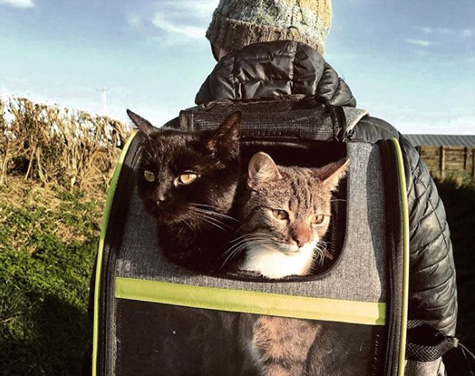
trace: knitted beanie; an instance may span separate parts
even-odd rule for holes
[[[269,41],[290,40],[306,43],[323,54],[325,40],[331,24],[331,0],[221,0],[214,13],[213,17],[206,34],[211,43],[227,51],[232,52],[250,44]]]

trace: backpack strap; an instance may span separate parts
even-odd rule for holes
[[[350,107],[342,107],[342,110],[346,119],[346,132],[353,130],[357,123],[363,118],[369,115],[369,111],[367,110]]]

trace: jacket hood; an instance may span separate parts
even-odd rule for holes
[[[195,103],[199,105],[214,101],[268,99],[282,96],[295,95],[315,96],[317,100],[325,104],[355,107],[356,101],[347,85],[317,51],[303,43],[291,41],[278,41],[253,44],[226,56],[220,60],[202,85],[195,99]]]

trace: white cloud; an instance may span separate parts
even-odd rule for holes
[[[218,0],[207,0],[195,1],[197,0],[192,1],[188,0],[189,1],[170,1],[165,4],[170,7],[175,9],[179,9],[183,12],[204,17],[206,17],[209,21],[214,10],[218,4]]]
[[[9,5],[13,7],[20,8],[30,8],[34,7],[34,4],[32,0],[0,0],[0,4],[4,4]]]
[[[425,40],[417,39],[406,39],[406,42],[411,44],[424,47],[428,47],[434,44],[433,42]]]
[[[474,36],[475,34],[475,33],[474,29],[463,29],[465,30],[461,30],[461,36],[465,38]]]
[[[426,34],[439,35],[448,35],[465,38],[474,36],[475,35],[475,31],[473,28],[457,29],[441,27],[435,28],[429,27],[425,26],[427,27],[420,27],[419,29]]]
[[[143,22],[143,18],[139,15],[135,14],[137,15],[133,15],[129,16],[127,20],[128,22],[131,26],[138,27],[142,26]]]
[[[158,28],[164,31],[174,33],[182,34],[190,38],[205,38],[205,29],[200,27],[176,23],[172,21],[167,20],[167,15],[159,12],[155,14],[152,23]]]
[[[206,0],[196,1],[188,0],[176,1],[166,0],[160,3],[150,4],[141,9],[136,9],[127,15],[127,23],[137,31],[145,35],[148,41],[158,42],[163,46],[170,46],[178,44],[185,44],[194,43],[200,39],[205,40],[205,34],[214,10],[218,4],[219,0]]]

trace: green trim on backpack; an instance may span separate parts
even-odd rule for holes
[[[97,372],[98,338],[99,340],[99,302],[102,264],[103,260],[103,253],[106,235],[112,204],[120,174],[128,149],[134,138],[138,132],[134,131],[128,139],[119,157],[115,168],[113,174],[108,191],[107,199],[104,211],[103,220],[102,219],[100,239],[97,256],[97,262],[95,274],[94,299],[93,335],[92,369],[92,376],[96,376]]]
[[[386,309],[386,303],[378,303],[298,296],[267,293],[254,291],[207,287],[129,278],[115,277],[115,297],[124,299],[215,310],[267,315],[295,318],[370,325],[385,325]]]
[[[401,200],[403,237],[403,284],[402,309],[400,343],[400,352],[398,372],[398,376],[403,376],[405,369],[405,357],[407,334],[408,306],[409,286],[409,221],[407,197],[406,183],[404,165],[401,147],[397,139],[392,139],[395,145],[396,155],[397,158]]]

